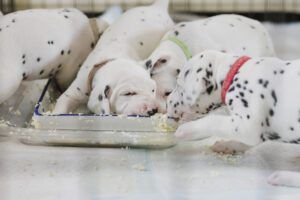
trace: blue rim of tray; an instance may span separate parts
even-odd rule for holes
[[[97,116],[102,117],[116,117],[119,115],[107,115],[89,114],[54,114],[50,114],[45,115],[39,112],[40,107],[45,95],[50,84],[52,80],[53,79],[49,79],[46,84],[39,99],[37,104],[35,106],[34,111],[34,115],[37,116],[51,116],[55,117],[60,116],[68,117],[77,116],[93,117]],[[150,118],[149,116],[137,115],[128,115],[125,117],[134,118]],[[168,119],[172,119],[173,121],[173,118],[168,117]]]

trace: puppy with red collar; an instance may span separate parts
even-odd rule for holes
[[[300,94],[298,86],[300,83],[300,60],[290,61],[283,61],[276,58],[250,58],[246,56],[239,56],[213,51],[206,51],[193,57],[185,66],[179,75],[176,88],[170,95],[168,99],[168,116],[187,122],[179,127],[175,134],[177,137],[185,139],[202,139],[213,135],[230,137],[234,142],[219,142],[214,146],[214,150],[223,152],[232,149],[230,152],[239,151],[244,151],[251,146],[259,144],[269,140],[283,143],[300,144],[300,102],[299,104]],[[270,177],[271,184],[282,184],[296,186],[300,186],[300,179],[282,182],[278,174]],[[221,113],[217,111],[206,114],[222,104],[225,104],[227,111]],[[294,151],[294,158],[300,157],[300,146],[298,146],[299,151]],[[285,177],[285,172],[280,174]]]
[[[244,54],[256,57],[273,56],[275,55],[272,42],[268,33],[264,26],[260,22],[243,16],[223,14],[203,19],[187,22],[182,22],[174,26],[171,30],[167,32],[155,51],[145,60],[144,65],[145,68],[150,71],[151,76],[156,82],[158,86],[157,97],[160,102],[162,111],[166,111],[166,99],[175,87],[176,83],[176,78],[182,67],[191,57],[205,50],[216,50],[229,53]]]

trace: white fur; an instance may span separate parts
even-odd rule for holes
[[[99,41],[94,51],[89,56],[78,73],[77,77],[68,89],[58,100],[53,113],[67,113],[71,111],[80,104],[85,103],[89,101],[90,108],[97,114],[109,114],[115,112],[118,114],[124,114],[122,109],[118,110],[114,109],[110,111],[101,107],[97,108],[95,107],[96,103],[92,103],[87,94],[99,93],[98,88],[104,87],[100,80],[99,85],[95,85],[90,89],[88,83],[89,82],[88,78],[95,65],[99,64],[111,59],[115,60],[108,63],[110,66],[117,65],[111,69],[117,70],[119,67],[120,69],[126,65],[135,66],[134,61],[142,60],[149,56],[165,33],[172,27],[173,23],[168,14],[168,1],[164,0],[157,0],[153,5],[149,6],[133,8],[129,10],[106,30]],[[129,72],[127,73],[121,74],[116,71],[109,72],[114,75],[114,81],[130,74]],[[136,91],[131,91],[137,93],[145,85],[136,83],[135,88]],[[136,112],[137,107],[125,112],[128,113],[144,114],[144,112]],[[147,107],[152,107],[155,103],[151,101]],[[110,105],[111,108],[119,107],[116,105]],[[104,113],[98,112],[102,110],[106,111]],[[146,78],[143,74],[140,78]],[[114,86],[110,88],[113,89],[119,85]],[[145,98],[148,94],[146,91],[147,95],[142,94]],[[137,104],[141,105],[144,103],[140,102]],[[126,67],[126,71],[131,69]],[[115,84],[113,80],[110,84]],[[121,62],[122,64],[118,63],[121,58]],[[94,88],[98,91],[93,92]],[[79,91],[75,88],[80,88],[80,91]],[[90,98],[95,99],[92,95]],[[102,73],[100,69],[98,73]],[[132,70],[135,70],[134,66]]]
[[[99,38],[93,34],[95,32],[90,25],[90,21],[83,13],[76,9],[53,9],[51,10],[37,9],[16,12],[3,16],[0,21],[0,89],[0,103],[9,98],[18,88],[22,80],[31,80],[47,78],[51,76],[55,77],[58,83],[62,89],[66,89],[74,78],[81,64],[92,50],[91,45]],[[103,27],[99,27],[104,29],[109,25],[103,21]]]
[[[229,53],[245,54],[256,57],[269,56],[273,56],[274,52],[273,45],[269,35],[261,23],[252,19],[237,15],[218,15],[216,16],[190,22],[183,22],[175,26],[165,35],[160,44],[145,62],[144,65],[145,67],[147,62],[151,61],[151,66],[149,67],[153,78],[156,82],[158,86],[158,98],[161,102],[161,106],[165,107],[166,103],[167,94],[173,90],[176,84],[176,78],[177,74],[176,70],[181,70],[182,66],[186,63],[187,59],[182,50],[178,45],[171,41],[165,40],[170,36],[175,36],[187,45],[192,55],[195,55],[205,50],[214,50],[225,51]],[[164,58],[167,62],[165,63],[158,62]],[[174,33],[178,31],[178,36]]]
[[[118,60],[110,62],[98,70],[93,80],[93,89],[90,95],[88,103],[88,108],[95,113],[99,114],[120,113],[127,115],[148,115],[152,110],[155,115],[153,110],[157,110],[157,105],[155,99],[156,84],[150,77],[148,73],[138,65],[138,63],[124,59],[118,59]],[[104,92],[107,85],[109,89],[106,97]],[[99,95],[101,96],[99,100]]]
[[[300,144],[300,105],[298,100],[300,97],[297,87],[300,83],[300,60],[290,61],[283,61],[276,58],[253,58],[244,64],[235,76],[226,96],[226,108],[229,114],[221,114],[214,112],[205,115],[208,112],[213,109],[213,105],[221,105],[221,84],[233,63],[237,60],[239,56],[221,53],[216,51],[206,51],[201,54],[194,56],[187,64],[179,75],[177,89],[169,96],[168,103],[168,115],[177,118],[187,121],[198,118],[204,114],[205,116],[197,120],[188,122],[180,126],[174,134],[178,137],[188,139],[200,139],[214,135],[225,136],[248,145],[256,145],[261,143],[266,140],[276,141],[286,143],[296,143]],[[215,148],[226,152],[239,151],[241,147],[239,143],[225,142],[217,144]],[[288,179],[280,178],[284,173],[271,177],[270,181],[278,185],[281,179],[284,183]],[[293,157],[300,157],[300,151],[294,151]],[[300,180],[293,180],[297,184]],[[227,149],[232,147],[231,151]]]

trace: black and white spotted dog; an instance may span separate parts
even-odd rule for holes
[[[271,39],[266,29],[260,22],[243,16],[231,14],[223,14],[210,17],[205,19],[201,19],[189,22],[182,22],[176,25],[169,31],[165,35],[161,42],[147,59],[145,60],[144,65],[150,72],[152,77],[157,83],[157,97],[160,102],[162,111],[166,113],[166,101],[168,96],[172,91],[175,88],[177,75],[180,71],[182,66],[193,56],[205,50],[216,50],[229,53],[244,54],[256,57],[274,56],[275,55]]]
[[[139,65],[139,61],[143,60],[150,55],[165,33],[173,26],[173,22],[168,13],[168,0],[155,0],[152,5],[133,8],[127,11],[114,23],[106,30],[97,44],[94,50],[85,61],[76,78],[64,94],[60,96],[57,102],[53,113],[58,114],[70,112],[79,105],[87,103],[88,108],[93,112],[97,114],[110,114],[114,113],[118,114],[135,115],[152,115],[156,113],[158,109],[155,97],[156,89],[156,85],[146,70]]]
[[[275,141],[295,145],[300,143],[300,91],[299,87],[300,83],[300,60],[290,61],[283,61],[276,58],[250,58],[237,56],[214,51],[206,51],[195,56],[189,61],[180,74],[177,83],[177,87],[171,94],[168,99],[168,116],[189,122],[182,124],[175,133],[177,137],[189,139],[202,139],[213,135],[230,137],[233,141],[216,143],[214,147],[215,151],[231,153],[235,151],[245,151],[251,145],[256,145],[266,141]],[[269,182],[273,184],[280,184],[300,187],[300,173],[282,172],[271,175]],[[208,114],[208,112],[224,102],[228,111],[222,112],[215,111]],[[294,159],[300,159],[300,145],[297,150],[293,151],[292,155]],[[198,120],[190,121],[194,119]]]
[[[62,90],[66,89],[74,78],[84,60],[92,50],[101,33],[106,29],[111,22],[120,15],[115,8],[106,13],[104,18],[93,19],[89,20],[83,13],[76,9],[40,9],[21,11],[1,16],[0,21],[0,103],[12,96],[19,87],[23,80],[33,80],[54,77]]]

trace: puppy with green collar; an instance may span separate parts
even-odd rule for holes
[[[167,97],[172,91],[176,84],[176,78],[182,67],[191,57],[205,50],[217,50],[222,52],[243,54],[257,57],[264,56],[273,56],[274,52],[273,45],[269,35],[266,30],[260,22],[238,15],[218,15],[206,19],[202,19],[190,22],[182,22],[173,27],[164,37],[159,45],[149,57],[144,61],[143,65],[150,73],[153,79],[156,81],[158,90],[157,93],[157,97],[160,103],[161,111],[166,111],[166,101]]]

